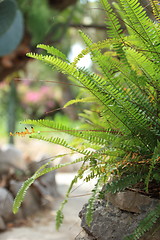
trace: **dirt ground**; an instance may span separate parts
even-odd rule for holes
[[[21,226],[12,228],[5,232],[0,234],[0,240],[58,240],[74,240],[75,236],[81,231],[80,224],[80,220],[78,214],[84,204],[86,203],[94,183],[85,184],[80,182],[74,187],[75,191],[72,192],[71,196],[74,196],[69,199],[69,203],[65,206],[64,213],[65,219],[64,217],[64,222],[58,233],[55,229],[55,215],[58,208],[68,187],[70,182],[75,174],[73,173],[57,173],[56,179],[58,186],[58,190],[61,196],[56,199],[53,203],[53,210],[47,210],[38,212],[37,214],[31,217]]]

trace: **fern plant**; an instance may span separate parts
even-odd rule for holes
[[[65,165],[81,162],[81,166],[69,188],[65,199],[57,213],[57,229],[63,221],[63,215],[62,210],[68,198],[73,185],[82,177],[85,182],[97,177],[97,183],[89,202],[86,219],[89,225],[92,221],[93,207],[95,199],[102,196],[107,192],[115,193],[138,184],[145,193],[151,194],[149,186],[153,183],[160,184],[160,85],[159,77],[160,73],[160,6],[157,0],[149,0],[155,17],[154,21],[149,18],[144,10],[137,0],[120,0],[114,6],[119,13],[126,28],[125,33],[122,30],[117,16],[111,4],[106,0],[100,0],[101,3],[106,13],[106,20],[108,39],[95,43],[83,31],[79,32],[87,47],[75,58],[73,62],[69,62],[66,56],[56,48],[41,44],[37,47],[47,51],[46,55],[31,53],[26,54],[30,57],[40,60],[68,76],[81,87],[85,90],[86,97],[69,101],[65,107],[80,102],[88,102],[93,103],[90,110],[85,110],[80,115],[87,121],[79,129],[75,129],[64,126],[48,120],[26,120],[22,123],[45,127],[54,132],[59,131],[67,133],[73,137],[73,143],[75,139],[79,139],[77,146],[75,144],[68,143],[65,139],[57,137],[48,137],[43,134],[33,133],[30,137],[61,145],[71,150],[71,152],[79,152],[83,156],[71,163],[66,163]],[[53,170],[65,166],[61,165],[53,167],[49,167],[45,164],[28,180],[25,182],[16,197],[13,208],[14,213],[17,212],[28,188],[38,177]],[[153,211],[148,217],[152,221],[146,225],[147,220],[144,221],[131,236],[125,239],[139,239],[144,233],[150,229],[160,216],[159,206],[157,206],[158,211]],[[93,61],[98,67],[98,73],[91,72],[86,69],[77,66],[78,61],[84,57],[89,52]],[[112,183],[107,183],[108,179],[112,174]],[[100,189],[103,184],[104,184],[103,193]]]

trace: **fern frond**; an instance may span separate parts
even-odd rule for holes
[[[91,74],[85,70],[81,69],[77,69],[74,67],[59,59],[49,56],[33,55],[33,57],[55,66],[58,70],[74,77],[79,81],[89,90],[92,95],[96,97],[98,101],[116,117],[118,121],[122,123],[125,130],[131,132],[133,136],[137,136],[141,142],[151,150],[154,143],[152,138],[148,137],[147,138],[149,129],[147,125],[147,120],[143,114],[131,103],[126,100],[125,102],[122,92],[110,85],[106,85],[104,89],[105,81],[102,77],[95,74]],[[143,130],[143,134],[141,136],[137,135],[137,131],[139,132],[140,126]],[[124,113],[122,115],[122,108]],[[153,135],[155,134],[149,132]],[[145,133],[145,138],[143,137]]]
[[[160,4],[158,0],[149,0],[151,4],[151,6],[153,10],[154,15],[158,22],[159,21],[160,23]]]
[[[41,166],[35,173],[32,177],[25,181],[20,189],[17,194],[13,204],[13,213],[17,213],[23,201],[26,194],[26,192],[33,182],[38,178],[43,175],[60,168],[74,164],[80,162],[84,161],[84,158],[79,158],[71,162],[68,162],[64,164],[59,164],[53,167],[45,167],[49,164],[48,163]],[[55,156],[58,157],[60,156]]]
[[[148,173],[145,180],[146,190],[147,193],[148,191],[149,183],[151,179],[151,175],[152,173],[158,158],[160,157],[160,142],[158,141],[157,145],[154,150],[151,160],[151,162]]]
[[[82,50],[77,56],[72,63],[73,66],[77,66],[76,65],[80,59],[84,57],[86,55],[91,52],[94,53],[95,50],[98,50],[106,48],[110,46],[110,45],[115,43],[116,44],[117,42],[120,43],[122,42],[122,40],[116,39],[112,38],[114,39],[108,39],[94,43],[92,41],[86,34],[81,31],[79,31],[80,36],[82,37],[85,43],[88,47]]]
[[[66,62],[70,62],[69,61],[64,53],[63,53],[58,49],[52,46],[42,44],[38,44],[37,47],[38,48],[39,48],[43,49],[47,51],[47,53],[52,54],[52,55],[60,58],[66,61]]]
[[[124,176],[121,176],[117,181],[116,179],[111,182],[112,183],[107,183],[103,190],[103,193],[110,193],[115,194],[113,193],[119,192],[127,188],[127,187],[131,187],[137,183],[138,182],[142,181],[142,180],[146,177],[140,174],[133,174],[132,172],[132,174]]]
[[[145,233],[151,229],[152,229],[152,228],[159,218],[160,216],[160,204],[158,204],[158,205],[155,209],[150,212],[149,213],[139,224],[135,231],[134,232],[134,233],[129,236],[125,237],[124,240],[137,240],[141,238]]]
[[[95,102],[96,99],[93,97],[85,97],[87,98],[75,99],[71,100],[67,102],[64,106],[64,108],[65,108],[73,104],[80,103],[88,103]]]
[[[68,201],[69,195],[72,189],[74,184],[77,183],[78,179],[80,179],[83,175],[83,174],[86,169],[82,167],[84,166],[82,165],[78,172],[78,173],[73,179],[71,182],[71,183],[66,193],[65,198],[61,204],[59,209],[57,210],[56,217],[56,229],[58,230],[60,227],[63,221],[64,216],[63,213],[63,209],[65,205]]]
[[[35,177],[32,177],[30,178],[24,182],[22,186],[18,192],[14,201],[12,209],[12,210],[15,215],[18,211],[23,201],[25,196],[28,189],[33,183],[35,179],[33,178]]]
[[[99,179],[96,184],[93,190],[91,191],[93,192],[91,197],[88,201],[87,209],[85,217],[86,222],[89,227],[93,219],[94,208],[94,204],[96,199],[96,196],[99,190],[98,187],[99,189],[99,185],[100,179]]]
[[[88,53],[86,52],[91,52],[91,58],[93,61],[94,62],[98,64],[98,65],[101,69],[106,79],[104,80],[106,81],[110,81],[111,83],[114,81],[112,73],[115,71],[114,66],[112,62],[113,62],[110,56],[106,56],[106,55],[101,53],[99,50],[104,48],[107,47],[107,43],[101,42],[93,43],[91,39],[86,34],[81,31],[79,31],[79,33],[83,40],[87,46],[87,48],[83,50],[82,51],[75,59],[73,63],[74,64],[75,64],[83,57]],[[113,43],[115,46],[119,45],[120,47],[121,43],[121,40],[118,44]],[[105,63],[107,62],[108,64]]]
[[[57,209],[56,216],[56,230],[60,230],[59,229],[63,222],[64,216],[64,215],[61,209],[59,209],[58,211]],[[67,203],[66,201],[65,203]]]
[[[116,38],[121,38],[120,34],[122,33],[121,24],[120,26],[119,21],[116,15],[111,7],[111,6],[108,2],[104,0],[100,0],[100,1],[102,5],[104,10],[105,10],[107,17],[106,23],[107,25],[108,30],[107,32],[109,33],[109,37]]]
[[[146,78],[146,83],[147,83],[152,86],[156,89],[160,89],[160,85],[158,81],[157,80],[159,76],[160,72],[159,67],[152,61],[146,58],[146,56],[141,53],[138,52],[133,49],[126,49],[126,53],[130,63],[132,62],[132,63],[137,65],[142,72],[143,70],[144,75]]]
[[[88,150],[81,150],[77,148],[75,148],[71,146],[62,138],[56,137],[52,137],[48,138],[44,136],[42,136],[39,134],[35,134],[33,135],[29,138],[33,138],[45,141],[59,145],[60,145],[75,152],[77,152],[81,154],[88,155],[92,153]]]
[[[131,31],[143,45],[144,49],[145,50],[149,50],[158,62],[159,56],[159,54],[157,54],[157,48],[155,43],[159,43],[160,37],[159,33],[157,29],[153,23],[149,18],[144,10],[138,1],[139,0],[120,0],[121,5],[122,4],[125,14],[126,12],[127,19],[129,19],[129,23],[130,25],[129,27]],[[148,51],[148,55],[150,55],[151,57],[151,55]]]
[[[61,124],[58,124],[52,121],[48,120],[40,119],[42,120],[28,120],[22,121],[22,123],[29,124],[46,127],[47,128],[54,129],[52,130],[63,132],[68,134],[72,136],[78,137],[89,141],[91,143],[96,144],[102,146],[106,144],[108,142],[106,141],[111,141],[111,137],[112,136],[108,135],[107,130],[99,129],[89,130],[84,130],[78,129],[80,130],[69,128]],[[38,133],[37,137],[38,139],[40,135]],[[111,131],[109,130],[108,130],[109,132]],[[111,132],[112,134],[112,129]]]

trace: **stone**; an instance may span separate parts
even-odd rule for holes
[[[41,198],[40,200],[40,196],[37,190],[33,186],[28,189],[22,204],[21,207],[23,214],[24,217],[30,216],[31,215],[39,210],[41,203],[40,205]],[[22,186],[23,182],[19,182],[14,180],[11,180],[10,183],[10,190],[12,193],[14,197],[15,197],[17,193],[21,186]]]
[[[45,187],[47,192],[48,192],[48,195],[52,195],[50,196],[55,197],[59,196],[58,189],[57,191],[57,186],[56,182],[55,177],[56,172],[55,171],[51,171],[53,172],[50,172],[44,175],[39,178],[39,183],[40,181],[41,185]]]
[[[6,223],[11,222],[14,220],[14,214],[12,213],[13,197],[10,192],[6,189],[4,188],[0,188],[0,217],[4,219],[2,220]]]
[[[6,230],[6,224],[5,224],[3,219],[0,215],[0,231],[2,231]]]
[[[24,161],[22,152],[13,145],[11,144],[7,144],[9,145],[3,145],[0,149],[0,164],[1,168],[0,169],[0,173],[7,172],[8,172],[8,168],[11,167],[20,169],[24,169],[26,168],[25,159]]]
[[[56,180],[55,179],[56,171],[52,171],[38,178],[35,184],[39,190],[42,195],[44,196],[49,195],[47,196],[55,197],[59,196],[59,194],[57,188]],[[51,159],[52,159],[51,157],[45,154],[42,154],[36,158],[36,161],[32,162],[29,166],[29,168],[31,172],[31,174],[34,174],[42,165],[46,163]],[[50,164],[46,167],[51,167],[53,166],[52,163],[48,163]]]
[[[75,238],[75,240],[96,240],[91,236],[89,236],[83,229]]]
[[[130,191],[129,190],[127,191],[119,192],[115,194],[108,193],[105,197],[107,201],[112,203],[115,207],[116,206],[122,210],[129,211],[127,212],[139,213],[149,211],[150,209],[154,209],[159,202],[160,205],[160,200],[151,198],[145,195],[139,194],[138,192]]]
[[[90,226],[88,226],[85,219],[87,208],[87,204],[85,204],[79,215],[81,219],[81,226],[87,234],[81,234],[76,237],[76,240],[123,240],[127,236],[131,234],[136,228],[141,220],[145,218],[149,211],[156,207],[157,200],[148,198],[150,199],[145,199],[144,203],[144,207],[140,200],[141,207],[135,209],[141,209],[141,212],[131,212],[123,210],[116,206],[110,201],[108,202],[104,200],[96,200],[94,207],[93,220]],[[156,225],[142,237],[141,236],[140,240],[160,240],[160,234],[159,221],[157,221],[157,227]],[[125,196],[127,202],[126,195],[122,194],[120,199],[124,202],[122,196]],[[140,196],[141,201],[142,200],[142,196]],[[135,198],[138,199],[138,196]],[[149,204],[150,201],[150,206]]]
[[[42,165],[47,163],[52,159],[51,156],[50,156],[47,154],[41,154],[37,156],[34,161],[33,161],[28,165],[28,169],[29,169],[31,174],[34,174]],[[52,165],[51,163],[50,166]]]
[[[53,196],[51,196],[49,190],[48,192],[48,188],[44,186],[37,180],[33,183],[33,185],[39,193],[40,194],[40,198],[41,206],[42,206],[48,209],[52,209],[53,208],[53,204],[54,200]]]

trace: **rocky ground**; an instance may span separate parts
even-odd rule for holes
[[[74,167],[70,167],[59,171],[56,174],[57,189],[60,194],[59,197],[55,197],[53,201],[53,206],[51,210],[40,210],[32,216],[27,217],[27,220],[22,221],[22,223],[15,227],[13,224],[8,224],[7,231],[0,233],[0,240],[41,240],[71,240],[75,238],[77,234],[81,231],[80,224],[80,220],[78,214],[82,207],[87,201],[90,195],[91,190],[94,184],[88,183],[88,185],[80,182],[74,187],[75,191],[72,192],[72,196],[69,201],[64,210],[65,220],[64,218],[64,223],[58,233],[55,229],[55,221],[56,211],[62,201],[71,181],[75,175],[75,171]],[[25,158],[25,162],[21,162],[22,165],[28,163],[33,160],[37,159],[38,156],[45,154],[51,157],[59,154],[66,153],[66,149],[61,148],[57,146],[40,141],[28,140],[25,138],[16,138],[16,146],[23,154],[23,161]],[[65,159],[57,160],[63,163],[67,161],[73,160],[68,155]],[[0,142],[1,146],[5,143]],[[15,160],[15,164],[19,165],[19,161],[17,164]]]
[[[86,204],[91,188],[91,184],[86,184],[80,183],[74,188],[78,187],[72,194],[73,198],[70,198],[68,203],[65,208],[64,211],[65,216],[64,223],[58,233],[55,229],[55,214],[58,207],[61,202],[70,182],[75,174],[73,173],[57,173],[56,179],[58,186],[58,190],[62,197],[58,197],[53,203],[53,210],[49,211],[50,210],[40,211],[33,216],[28,218],[21,226],[17,227],[12,227],[6,232],[0,234],[0,240],[30,240],[28,239],[36,240],[41,240],[39,239],[48,240],[73,240],[77,234],[81,231],[80,224],[80,220],[78,214],[82,207],[85,202]],[[83,195],[85,196],[78,196]]]

